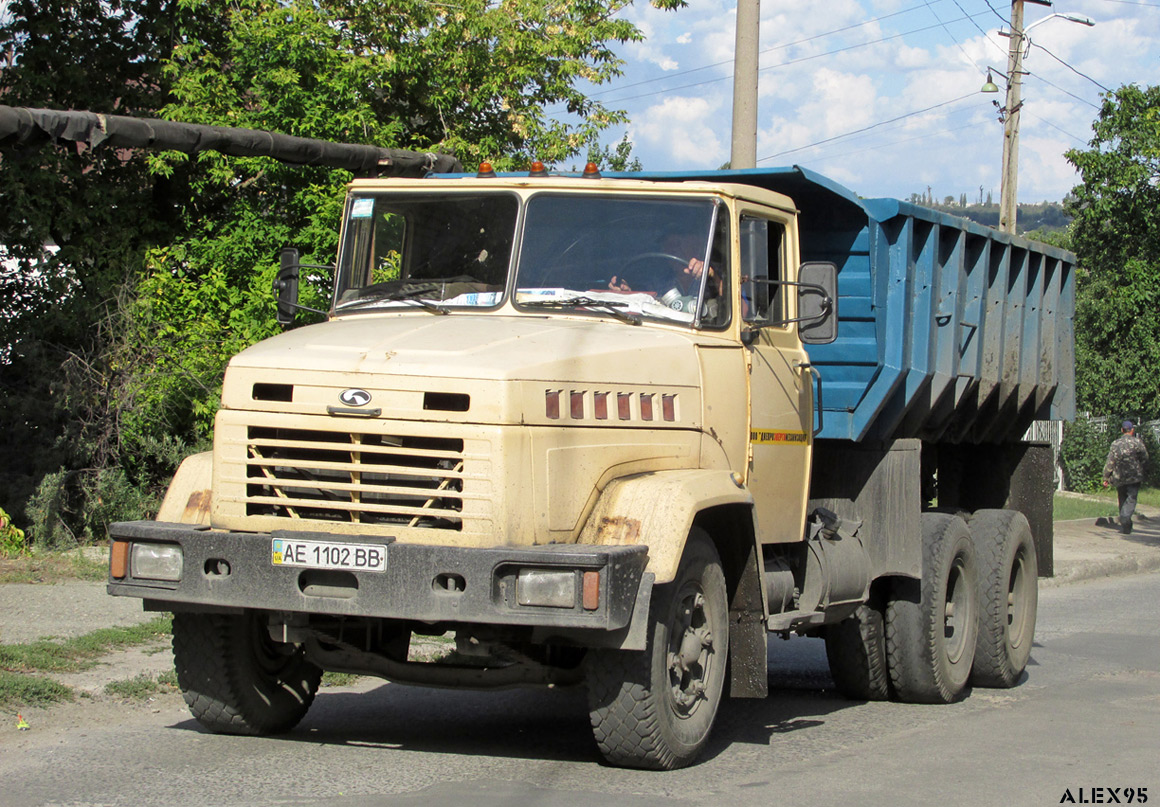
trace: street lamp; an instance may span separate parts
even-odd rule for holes
[[[1024,0],[1012,0],[1011,32],[1005,35],[1010,38],[1007,84],[1006,104],[1004,108],[1004,141],[1001,182],[999,230],[1012,234],[1016,233],[1018,141],[1020,113],[1022,105],[1021,90],[1023,71],[1022,66],[1028,30],[1055,17],[1089,26],[1095,26],[1095,21],[1081,15],[1064,13],[1052,13],[1023,28],[1023,10]],[[993,81],[989,67],[987,82],[982,88],[982,92],[997,92],[998,88]],[[1027,0],[1042,5],[1050,5],[1050,0]]]

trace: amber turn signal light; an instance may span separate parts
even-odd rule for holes
[[[110,576],[115,579],[122,579],[127,576],[128,566],[129,550],[130,544],[126,541],[113,541],[110,553]]]

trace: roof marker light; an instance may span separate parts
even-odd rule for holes
[[[485,161],[480,163],[477,174],[477,178],[494,178],[496,175],[491,163]]]
[[[583,173],[583,178],[600,179],[601,175],[597,165],[593,162],[588,162],[585,166]]]
[[[531,177],[545,177],[549,175],[544,165],[541,161],[537,160],[531,163],[529,175]]]

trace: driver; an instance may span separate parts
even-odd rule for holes
[[[662,252],[684,261],[684,256],[691,256],[684,265],[678,265],[673,274],[671,288],[658,296],[660,301],[674,309],[691,311],[699,292],[701,280],[705,267],[703,259],[705,242],[696,233],[679,232],[668,234],[661,243]],[[710,298],[721,294],[721,279],[710,265],[707,294]],[[626,293],[634,290],[625,278],[613,275],[608,285],[609,290]]]

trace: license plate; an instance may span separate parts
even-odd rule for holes
[[[381,572],[386,569],[386,546],[375,544],[356,544],[324,542],[307,540],[290,540],[284,539],[272,539],[272,565],[322,569],[334,569]]]

